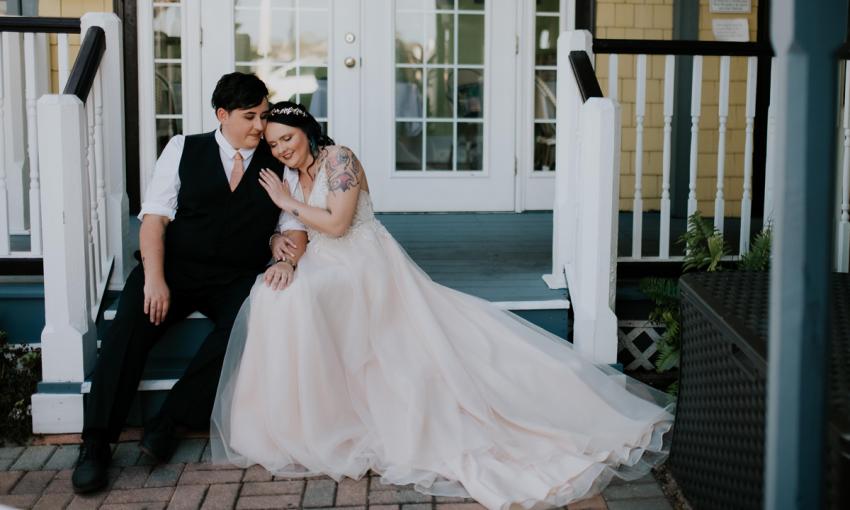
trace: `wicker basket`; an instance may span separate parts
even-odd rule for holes
[[[691,504],[698,509],[763,509],[763,486],[765,411],[769,277],[767,273],[727,272],[693,274],[683,277],[680,286],[682,294],[682,350],[679,397],[670,461],[671,470]],[[834,335],[831,372],[830,425],[826,491],[832,508],[850,508],[847,485],[850,461],[850,429],[847,425],[850,395],[850,276],[835,275]]]

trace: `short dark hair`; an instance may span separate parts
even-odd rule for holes
[[[222,76],[217,83],[213,93],[211,102],[214,109],[223,108],[229,112],[235,109],[249,109],[257,106],[267,99],[269,92],[264,82],[253,74],[234,72]]]

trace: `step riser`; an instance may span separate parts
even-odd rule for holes
[[[45,325],[45,310],[43,290],[26,288],[18,289],[4,288],[0,296],[0,330],[5,331],[9,342],[17,344],[36,343],[40,342],[41,333]]]

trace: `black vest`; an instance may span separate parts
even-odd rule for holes
[[[179,167],[180,189],[178,194],[176,217],[166,228],[165,249],[165,263],[168,279],[192,286],[205,283],[222,284],[247,274],[256,274],[263,270],[270,257],[268,238],[275,229],[280,211],[259,183],[259,170],[267,167],[280,176],[284,167],[272,156],[266,143],[262,141],[256,150],[236,190],[232,192],[222,165],[214,132],[186,136]]]

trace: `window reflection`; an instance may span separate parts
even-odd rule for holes
[[[396,141],[396,170],[425,171],[482,170],[483,141],[485,33],[484,0],[397,0],[395,22],[396,76],[395,91]],[[475,119],[475,122],[460,123],[461,119]]]
[[[309,1],[236,0],[234,16],[235,23],[236,69],[245,72],[253,72],[265,82],[269,89],[271,102],[289,100],[304,104],[318,120],[326,126],[328,113],[329,75],[328,63],[330,15],[327,1]]]

